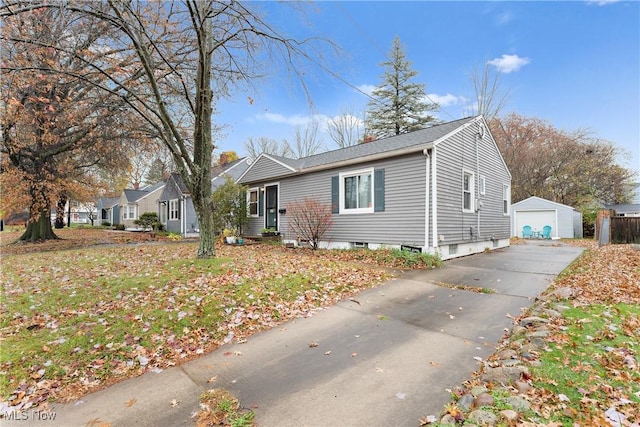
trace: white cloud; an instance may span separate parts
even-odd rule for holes
[[[323,114],[307,115],[295,115],[287,116],[277,113],[262,113],[255,116],[258,121],[265,121],[278,124],[282,124],[294,127],[304,128],[314,122],[318,124],[320,129],[326,129],[326,124],[331,118]]]
[[[503,54],[500,58],[496,58],[492,60],[488,61],[488,64],[495,66],[498,72],[505,73],[510,73],[518,70],[522,67],[530,62],[530,58],[522,58],[517,55],[513,55]]]
[[[262,113],[255,116],[260,120],[266,121],[274,123],[287,124],[293,126],[303,126],[307,124],[311,121],[312,117],[308,116],[297,115],[287,116],[281,114],[275,113]]]
[[[457,96],[447,93],[446,95],[430,94],[427,95],[427,102],[434,102],[438,103],[442,107],[446,107],[456,105],[464,105],[467,99],[461,96]]]
[[[588,0],[587,3],[587,4],[591,5],[604,6],[615,3],[616,3],[620,0]]]
[[[496,21],[498,25],[504,25],[512,21],[514,18],[513,14],[509,12],[503,12],[496,17]]]
[[[364,84],[362,85],[357,86],[357,89],[366,94],[370,96],[372,92],[376,89],[377,86],[374,85]]]

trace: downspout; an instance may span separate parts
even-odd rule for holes
[[[185,206],[186,208],[185,198],[183,194],[180,199],[181,207],[181,228],[183,233],[183,237],[185,238],[187,237],[186,220],[186,211]]]
[[[438,217],[437,211],[438,206],[437,187],[437,176],[436,172],[437,166],[437,153],[434,146],[431,153],[431,180],[432,192],[431,196],[432,210],[432,237],[434,253],[438,253],[439,249],[438,248],[437,221]]]
[[[481,206],[480,195],[480,178],[479,155],[479,141],[482,136],[483,132],[483,126],[480,122],[478,132],[475,139],[476,171],[476,189],[477,201],[476,212],[477,220],[476,237],[476,241],[480,241],[480,210]]]
[[[429,213],[430,191],[430,155],[429,150],[430,149],[426,148],[422,151],[425,156],[425,179],[426,183],[425,188],[425,234],[424,236],[425,248],[424,252],[432,253],[429,247]]]

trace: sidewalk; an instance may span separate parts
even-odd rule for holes
[[[416,426],[424,415],[438,415],[450,398],[449,389],[463,382],[477,367],[477,359],[489,357],[511,322],[510,316],[518,316],[582,250],[568,246],[525,244],[489,253],[447,261],[444,268],[430,271],[412,271],[375,289],[371,289],[308,318],[296,320],[251,337],[246,343],[227,345],[194,361],[157,373],[151,372],[89,395],[74,403],[51,405],[50,415],[55,415],[55,420],[39,420],[36,413],[28,414],[29,425],[66,426],[106,425],[115,426],[167,426],[194,425],[201,391],[211,388],[226,388],[238,398],[243,406],[253,409],[259,426]],[[453,289],[442,284],[494,289],[495,294]],[[4,420],[2,425],[28,425]]]

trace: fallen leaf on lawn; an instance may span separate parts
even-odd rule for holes
[[[130,401],[125,402],[125,406],[128,407],[130,407],[134,405],[137,401],[136,397],[129,400]]]
[[[110,427],[111,425],[110,423],[102,421],[98,418],[96,418],[91,420],[85,425],[88,427]]]
[[[421,419],[420,420],[420,426],[423,426],[437,422],[437,417],[433,415],[428,415]]]

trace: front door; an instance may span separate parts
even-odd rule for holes
[[[270,186],[266,186],[265,191],[265,207],[266,211],[265,220],[265,228],[273,228],[277,230],[278,228],[277,220],[278,220],[278,185],[272,185]]]

